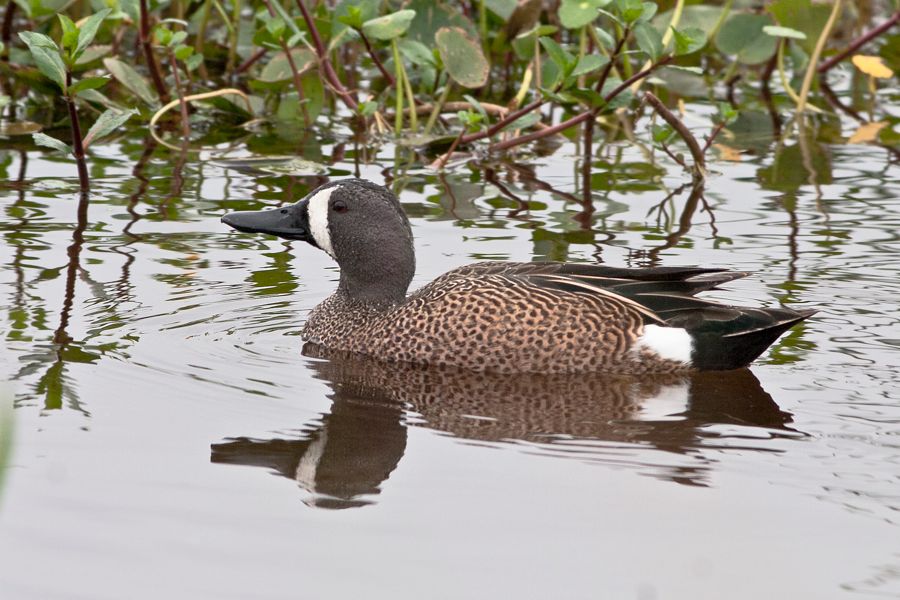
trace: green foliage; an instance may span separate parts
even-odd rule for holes
[[[416,14],[414,10],[406,9],[367,21],[362,26],[362,31],[369,37],[384,41],[389,41],[399,37],[407,32]]]
[[[489,66],[479,43],[470,37],[461,28],[449,27],[440,29],[435,35],[435,39],[441,59],[450,77],[461,86],[468,88],[477,88],[482,86],[486,83],[489,71]]]
[[[774,54],[777,48],[778,40],[765,32],[765,28],[772,25],[772,21],[770,17],[763,15],[738,13],[732,15],[725,21],[716,38],[715,43],[718,50],[724,54],[736,56],[738,61],[750,65],[762,63],[770,59]]]
[[[578,29],[594,21],[600,14],[600,10],[609,4],[612,0],[562,0],[559,9],[559,16],[561,24],[568,29]]]

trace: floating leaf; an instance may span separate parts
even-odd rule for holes
[[[566,29],[578,29],[594,21],[600,15],[600,9],[609,4],[611,0],[562,0],[559,6],[559,14],[560,22]]]
[[[121,112],[110,109],[103,112],[93,124],[85,136],[83,142],[84,147],[87,148],[96,140],[110,134],[119,128],[132,116],[138,114],[138,110],[132,110]]]
[[[147,104],[151,106],[157,106],[159,102],[158,96],[145,79],[134,69],[126,63],[115,58],[108,58],[103,61],[104,65],[114,78],[118,81]]]
[[[724,23],[716,36],[715,44],[721,53],[728,55],[735,55],[738,61],[745,64],[760,64],[770,59],[777,49],[778,39],[765,33],[764,28],[772,24],[770,18],[764,15],[746,14],[732,14]]]
[[[763,26],[763,31],[768,35],[775,37],[789,38],[793,39],[804,40],[807,38],[806,34],[798,30],[787,27],[769,25],[764,27]]]
[[[649,55],[650,58],[655,61],[663,52],[662,36],[653,27],[646,23],[640,23],[634,27],[634,35],[640,49]]]
[[[880,56],[856,55],[851,58],[853,64],[862,72],[875,78],[881,78],[886,79],[893,76],[893,71],[884,64]]]
[[[268,62],[262,70],[258,78],[261,82],[272,83],[291,80],[293,75],[287,56],[284,52],[279,52]],[[311,50],[304,48],[295,48],[289,52],[299,73],[303,73],[316,63],[316,56]]]
[[[42,133],[33,133],[32,137],[35,143],[38,145],[51,148],[66,154],[72,154],[72,149],[66,144],[54,138]]]
[[[310,160],[298,157],[265,156],[233,159],[220,159],[213,161],[215,165],[240,171],[257,174],[267,174],[301,176],[327,173],[329,169],[326,165]]]
[[[439,29],[435,35],[435,39],[441,58],[450,77],[459,84],[468,88],[477,88],[482,86],[486,83],[489,71],[489,66],[479,43],[467,36],[463,28],[449,27]]]
[[[889,122],[883,121],[862,124],[852,136],[848,139],[848,143],[853,144],[862,144],[876,141],[881,130],[887,126]]]
[[[416,10],[405,9],[390,14],[367,21],[363,24],[362,29],[366,36],[384,41],[392,40],[404,34],[409,28],[412,21],[416,15]]]
[[[22,120],[24,121],[4,122],[0,122],[0,135],[7,136],[29,135],[41,131],[42,125],[32,121]],[[0,106],[2,106],[2,102],[0,102]]]
[[[74,53],[74,57],[77,58],[90,44],[93,40],[102,22],[109,14],[111,10],[107,8],[92,15],[83,23],[79,29],[77,46]]]

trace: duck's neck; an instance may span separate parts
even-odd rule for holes
[[[352,301],[359,302],[371,308],[382,310],[403,302],[415,271],[415,258],[411,243],[409,248],[399,252],[395,251],[390,254],[394,259],[391,263],[362,260],[351,261],[349,266],[341,265],[341,274],[337,294],[345,296]]]

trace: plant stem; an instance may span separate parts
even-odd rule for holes
[[[230,74],[233,73],[236,65],[239,31],[241,7],[242,0],[232,0],[233,4],[231,18],[232,26],[229,30],[229,40],[228,55],[226,67],[226,72]]]
[[[206,31],[211,12],[212,0],[205,0],[202,10],[202,13],[196,36],[195,46],[194,46],[196,54],[203,54]],[[209,78],[207,69],[204,62],[200,62],[200,73],[204,80]]]
[[[797,105],[799,110],[800,98],[793,89],[787,76],[784,66],[784,49],[787,43],[786,39],[782,38],[779,43],[777,54],[777,68],[782,85],[787,94]]]
[[[72,137],[73,154],[76,161],[80,184],[81,192],[88,192],[90,187],[80,124],[74,100],[69,94],[68,89],[72,84],[72,77],[71,72],[66,71],[66,84],[67,90],[65,94],[65,100],[69,114]]]
[[[395,85],[395,136],[399,137],[402,128],[403,110],[403,91],[401,85]],[[395,73],[396,81],[402,81],[402,69],[398,47],[395,40],[391,40],[391,44],[395,66]],[[415,112],[415,107],[411,105],[411,111]]]
[[[677,0],[676,4],[674,8],[671,20],[662,37],[662,47],[664,50],[670,42],[673,36],[673,28],[677,28],[681,18],[686,0]],[[632,87],[632,92],[637,92],[641,85],[641,81],[637,81]],[[652,63],[652,61],[648,59],[642,67],[642,70],[648,68]]]
[[[693,173],[695,181],[704,179],[706,169],[704,151],[700,147],[695,137],[679,118],[672,113],[664,104],[660,99],[650,92],[644,93],[644,99],[648,101],[662,118],[675,130],[686,144],[694,160],[695,166]]]
[[[425,126],[424,135],[428,135],[436,122],[441,111],[449,96],[452,86],[452,81],[448,76],[446,84],[437,102],[433,107]]]
[[[313,19],[308,10],[304,4],[303,0],[295,0],[313,39],[314,46],[320,62],[325,80],[329,83],[332,89],[351,110],[356,111],[358,104],[356,100],[341,83],[331,64],[328,53]]]
[[[170,101],[170,97],[165,85],[153,52],[150,30],[150,19],[147,4],[148,0],[140,0],[140,21],[139,37],[153,84],[160,99],[161,103],[165,104]]]
[[[831,13],[817,41],[812,54],[809,59],[807,70],[801,88],[800,96],[797,111],[802,114],[806,110],[807,99],[816,71],[816,66],[821,55],[828,37],[829,36],[840,13],[842,5],[842,0],[835,0]]]
[[[184,99],[177,62],[173,51],[170,47],[168,51],[170,65],[173,75],[175,87],[175,91],[180,103],[180,107],[182,127],[182,133],[186,144],[190,136],[190,128],[187,104]]]
[[[382,74],[382,75],[392,87],[396,85],[395,78],[386,69],[380,60],[372,47],[368,38],[360,28],[356,31],[364,43],[368,53],[376,66]]]
[[[414,108],[416,104],[415,99],[409,78],[404,65],[400,60],[400,73],[402,77],[403,87],[405,90],[408,102],[411,108]],[[417,130],[418,126],[417,119],[417,110],[410,110],[410,126],[413,131]],[[398,60],[396,56],[394,60]]]
[[[603,106],[586,111],[556,125],[545,128],[532,133],[495,144],[491,149],[498,150],[503,150],[534,141],[538,139],[559,133],[596,116]],[[656,69],[670,62],[674,58],[670,56],[663,59],[649,68],[633,75],[608,93],[604,98],[607,103],[624,91],[635,82],[648,76]]]
[[[818,73],[825,73],[864,45],[873,39],[884,33],[900,21],[900,10],[892,15],[889,19],[877,27],[855,39],[847,48],[823,62],[817,67]]]
[[[14,1],[10,0],[7,5],[2,24],[2,29],[0,29],[0,42],[2,42],[7,50],[3,60],[8,62],[8,49],[10,45],[12,30],[12,25],[15,12],[17,5]]]
[[[260,48],[237,68],[236,73],[240,74],[246,71],[262,58],[268,51],[264,48]]]

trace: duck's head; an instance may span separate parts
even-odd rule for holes
[[[271,210],[234,212],[222,216],[222,222],[241,232],[265,233],[291,240],[305,241],[324,251],[339,263],[341,270],[340,290],[359,300],[378,303],[402,301],[415,270],[414,249],[410,224],[396,196],[386,188],[363,179],[345,179],[326,184],[314,190],[299,202],[290,206]]]

